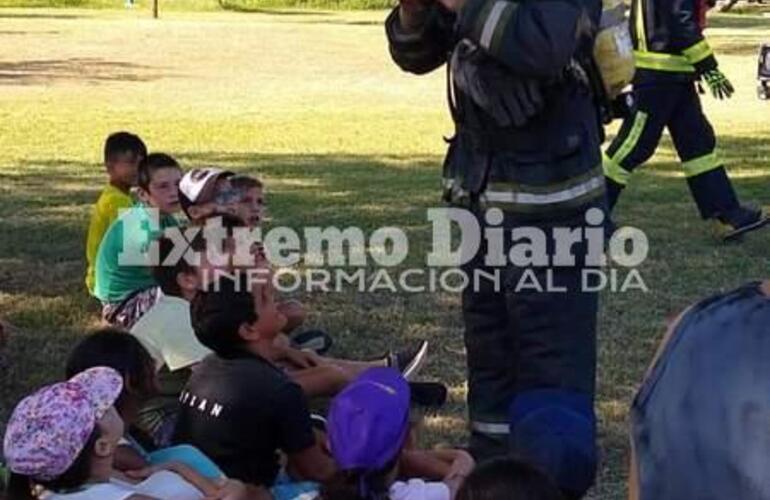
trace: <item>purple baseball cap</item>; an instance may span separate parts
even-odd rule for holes
[[[372,368],[363,373],[333,399],[328,417],[328,438],[333,457],[342,470],[362,469],[367,470],[380,470],[398,455],[405,442],[409,429],[410,390],[407,382],[399,372],[390,368]]]
[[[67,381],[47,386],[26,397],[16,406],[7,425],[3,449],[8,467],[12,472],[28,476],[39,481],[50,481],[60,476],[70,468],[82,451],[98,422],[113,405],[122,391],[123,383],[121,375],[113,369],[105,367],[94,367],[80,373]]]

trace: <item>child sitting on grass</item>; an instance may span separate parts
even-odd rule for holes
[[[231,281],[223,280],[218,286],[198,292],[191,305],[192,326],[199,341],[216,353],[199,362],[180,397],[181,408],[175,434],[175,442],[192,444],[209,456],[229,476],[251,484],[271,487],[276,498],[291,498],[313,491],[315,486],[302,481],[325,481],[334,474],[335,466],[315,435],[306,397],[301,387],[261,354],[263,343],[271,344],[285,324],[285,319],[276,308],[270,283],[255,284],[251,292],[239,292]],[[279,450],[288,458],[285,472],[280,474]],[[292,491],[284,491],[288,481]]]
[[[212,351],[200,343],[194,333],[190,316],[190,304],[199,289],[199,280],[196,268],[182,258],[173,263],[166,263],[174,248],[174,244],[170,239],[163,237],[158,240],[159,256],[159,265],[152,267],[153,275],[163,294],[155,304],[132,327],[131,334],[138,339],[152,357],[152,365],[158,376],[158,393],[146,401],[138,415],[137,425],[152,437],[157,445],[168,444],[179,407],[178,399],[195,366]],[[202,238],[198,236],[192,245],[199,249],[200,245],[194,243]]]
[[[263,357],[285,370],[292,379],[301,386],[308,397],[330,397],[336,394],[360,373],[368,368],[387,366],[397,369],[407,378],[414,376],[422,366],[427,356],[428,342],[423,340],[410,349],[392,352],[368,361],[350,360],[320,356],[313,351],[300,349],[288,342],[283,334],[284,329],[271,341],[262,341],[257,344]],[[272,291],[273,277],[264,253],[258,252],[254,255],[255,265],[240,267],[212,265],[204,255],[209,255],[208,241],[201,237],[191,246],[201,257],[202,264],[198,269],[199,286],[204,289],[216,288],[218,282],[228,281],[245,294],[244,299],[249,298],[247,289],[250,284],[257,285],[261,282],[269,282]],[[288,321],[283,309],[276,303],[276,308],[283,319],[284,324]],[[233,242],[226,242],[224,246],[231,246]]]
[[[67,381],[44,387],[20,402],[14,410],[8,423],[4,439],[4,453],[10,473],[8,492],[8,500],[29,500],[37,497],[37,489],[41,487],[48,491],[42,496],[48,500],[144,500],[153,499],[200,500],[204,498],[221,498],[246,499],[249,492],[242,483],[231,480],[211,481],[197,474],[188,467],[177,463],[168,463],[161,467],[144,469],[123,474],[114,468],[115,451],[124,433],[124,424],[114,406],[123,390],[123,379],[114,369],[103,367],[94,367],[80,373]],[[256,495],[250,498],[270,498]]]
[[[99,248],[96,261],[96,281],[94,294],[103,303],[102,316],[107,323],[128,329],[158,300],[159,290],[151,274],[151,262],[148,250],[152,241],[161,236],[165,228],[178,225],[174,215],[179,209],[179,194],[178,187],[182,174],[180,166],[174,158],[162,153],[153,153],[143,160],[138,169],[138,184],[141,203],[127,211],[110,226]]]
[[[152,356],[154,367],[158,374],[159,393],[146,401],[139,413],[137,424],[140,429],[149,434],[158,446],[168,445],[168,432],[179,410],[178,398],[192,371],[211,351],[197,340],[191,321],[190,305],[202,284],[200,267],[207,268],[205,238],[200,234],[193,239],[191,249],[200,253],[202,266],[193,266],[182,257],[171,263],[169,259],[175,249],[174,244],[169,238],[159,238],[158,243],[160,265],[153,267],[153,274],[163,293],[163,297],[131,328],[131,334],[137,338]],[[272,361],[285,364],[290,377],[300,384],[308,397],[335,394],[354,374],[343,371],[347,362],[318,357],[315,366],[297,366],[291,361],[292,356],[304,363],[310,354],[297,351],[282,341],[277,341],[272,348],[262,347],[262,354]],[[378,361],[361,364],[362,368],[386,363],[384,358]],[[402,354],[400,358],[406,358],[408,354]]]
[[[119,373],[123,379],[123,388],[114,405],[126,426],[126,438],[115,452],[115,467],[120,470],[131,470],[146,467],[148,458],[140,442],[148,443],[140,434],[138,440],[131,436],[138,435],[137,430],[133,428],[141,404],[156,392],[157,386],[152,359],[140,343],[135,339],[121,330],[110,328],[105,328],[89,334],[78,343],[69,355],[65,368],[65,377],[70,378],[93,367],[102,366],[111,368]]]
[[[145,144],[137,135],[127,132],[117,132],[110,135],[107,139],[104,146],[104,163],[108,178],[108,183],[103,189],[92,210],[87,234],[86,249],[87,271],[85,281],[89,293],[94,295],[95,277],[95,262],[99,246],[106,232],[110,226],[117,218],[120,210],[129,208],[135,203],[130,194],[130,189],[136,185],[138,166],[147,155],[147,150]]]
[[[142,431],[135,426],[139,410],[157,390],[157,381],[155,376],[153,360],[137,339],[119,330],[107,328],[90,334],[77,345],[69,357],[66,368],[66,377],[72,377],[93,367],[104,366],[116,370],[123,377],[123,390],[114,405],[124,423],[126,431],[115,452],[114,466],[117,471],[133,471],[163,467],[170,462],[180,464],[205,478],[216,481],[226,478],[221,470],[207,457],[197,449],[189,445],[184,444],[156,449],[146,438]]]
[[[328,418],[328,436],[329,446],[339,469],[336,477],[322,488],[321,497],[325,500],[449,500],[454,498],[464,478],[470,474],[475,464],[469,454],[459,450],[442,450],[430,451],[407,449],[407,443],[410,432],[410,391],[406,380],[396,371],[386,368],[374,368],[365,372],[333,399]],[[431,477],[432,483],[414,477]],[[397,480],[402,477],[410,478],[406,482]]]
[[[223,217],[232,226],[244,226],[254,229],[263,221],[263,183],[255,178],[212,167],[201,169],[194,169],[186,173],[180,182],[180,206],[192,225],[204,226],[211,217]],[[310,349],[320,354],[327,352],[333,343],[327,333],[315,330],[294,335],[293,341],[304,349]],[[288,318],[283,333],[291,334],[305,322],[306,312],[302,304],[295,300],[279,301],[276,306]]]

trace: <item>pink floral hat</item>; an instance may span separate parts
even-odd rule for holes
[[[121,393],[123,384],[122,378],[117,371],[106,367],[97,367],[86,370],[67,381],[47,386],[24,398],[15,408],[8,423],[4,440],[4,453],[7,465],[11,472],[25,475],[40,481],[53,480],[68,470],[82,451],[97,423],[115,402]]]

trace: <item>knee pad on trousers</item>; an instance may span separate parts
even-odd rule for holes
[[[569,497],[580,497],[592,486],[595,478],[597,465],[596,432],[596,419],[593,407],[593,397],[588,394],[562,389],[536,389],[517,394],[510,405],[510,440],[511,452],[537,466],[547,473]]]

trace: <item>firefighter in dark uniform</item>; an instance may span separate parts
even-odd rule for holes
[[[633,0],[630,20],[637,67],[633,87],[635,112],[625,120],[618,135],[607,150],[604,161],[609,207],[611,211],[635,168],[651,157],[657,147],[664,128],[668,128],[683,167],[691,193],[702,217],[715,220],[724,240],[731,240],[746,232],[763,226],[769,221],[759,208],[751,208],[740,204],[726,172],[724,164],[717,152],[714,131],[703,112],[696,87],[696,80],[704,81],[716,98],[729,98],[735,90],[719,68],[713,52],[703,35],[707,10],[714,5],[707,0]]]
[[[471,209],[482,227],[504,227],[508,241],[514,228],[538,228],[548,235],[542,254],[552,257],[555,243],[552,227],[583,228],[589,220],[601,225],[605,204],[604,178],[601,165],[601,125],[587,69],[602,6],[600,0],[402,0],[385,22],[392,58],[405,71],[423,75],[449,62],[448,94],[456,129],[442,171],[445,198],[451,205]],[[582,291],[580,280],[587,263],[585,244],[579,243],[572,248],[575,263],[561,267],[550,263],[519,267],[506,260],[501,270],[506,287],[498,288],[484,279],[478,288],[468,287],[462,296],[467,354],[471,449],[478,459],[512,452],[526,456],[550,472],[568,495],[577,497],[591,485],[595,471],[595,420],[593,406],[595,389],[597,293]],[[549,272],[555,285],[569,291],[517,289],[524,272],[530,272],[545,289]],[[485,258],[497,251],[483,246],[465,268],[468,273],[489,269],[493,264]],[[501,254],[508,258],[508,247]]]

